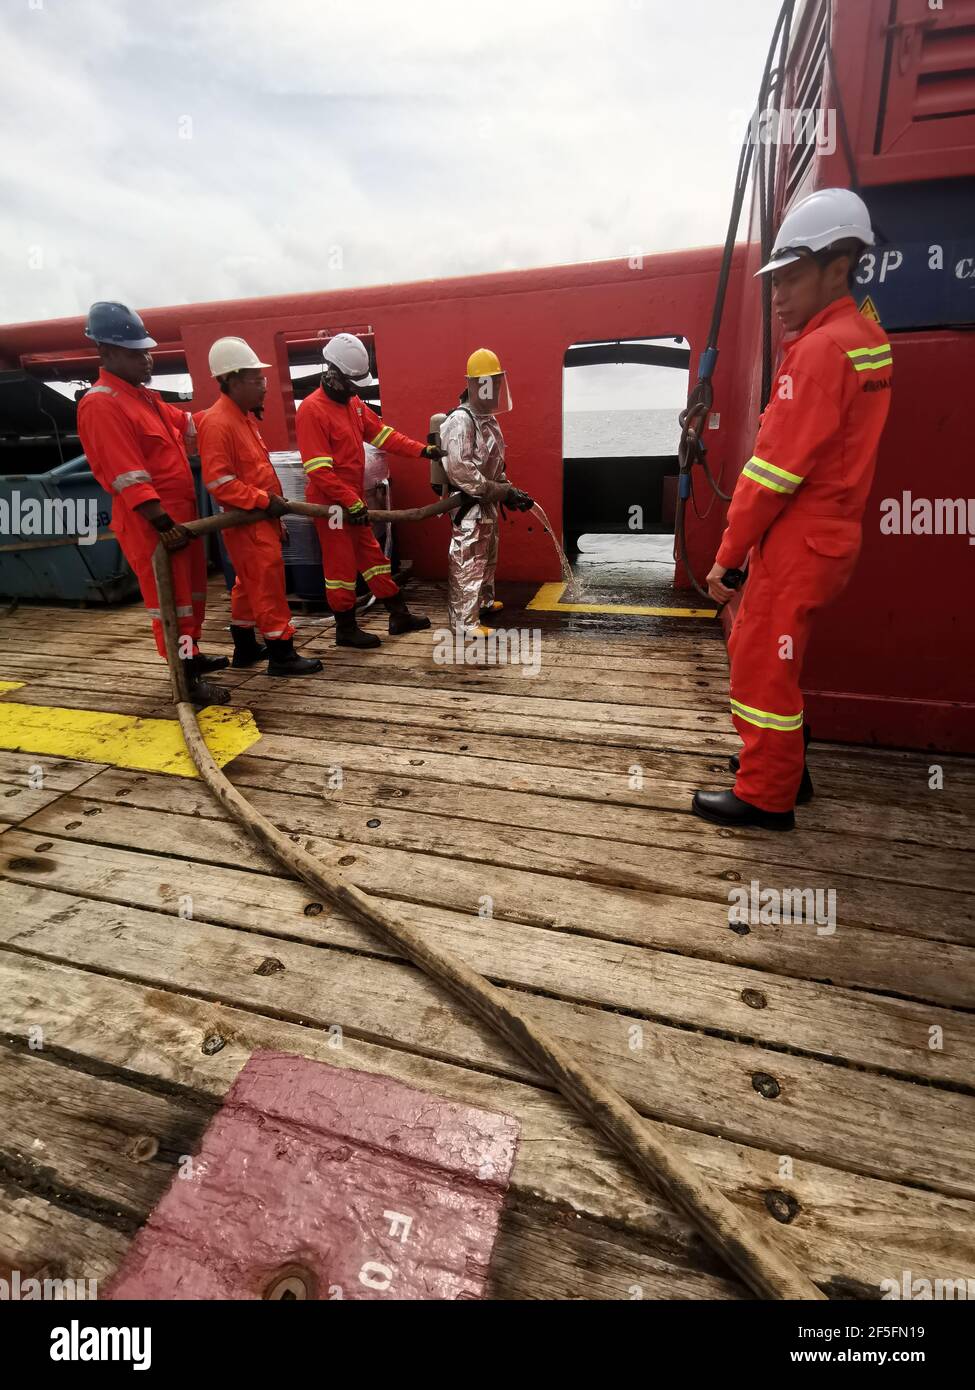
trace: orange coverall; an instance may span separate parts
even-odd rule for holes
[[[207,489],[223,509],[265,509],[270,494],[282,495],[281,487],[253,414],[244,412],[224,393],[216,403],[198,416],[199,444],[202,473]],[[258,628],[266,639],[287,640],[295,632],[287,599],[280,521],[271,518],[223,531],[223,537],[237,576],[231,594],[231,623],[238,627]]]
[[[80,441],[95,477],[113,499],[111,526],[136,577],[150,617],[159,655],[166,656],[151,560],[159,539],[158,531],[134,509],[147,501],[158,500],[176,523],[197,519],[196,494],[184,442],[196,432],[189,414],[162,400],[155,390],[130,384],[102,369],[96,382],[79,403],[77,419]],[[197,540],[170,556],[180,636],[189,638],[195,655],[205,613],[206,591],[206,560],[202,541]]]
[[[804,766],[802,666],[814,612],[840,595],[853,572],[861,543],[861,521],[873,479],[878,444],[889,411],[892,370],[891,347],[881,326],[860,314],[852,297],[844,296],[813,317],[786,349],[768,407],[762,415],[754,453],[737,481],[716,563],[726,568],[741,568],[750,550],[749,575],[729,640],[732,717],[743,742],[734,792],[740,799],[769,811],[792,810]]]
[[[421,457],[425,446],[386,425],[372,409],[355,395],[346,403],[335,402],[319,387],[300,404],[296,418],[297,440],[307,478],[306,500],[321,505],[334,505],[356,511],[364,507],[363,497],[365,460],[364,443],[406,457]],[[349,611],[355,605],[356,572],[360,573],[378,598],[389,598],[400,591],[391,576],[391,566],[369,526],[349,524],[343,517],[344,525],[333,527],[328,519],[316,519],[315,523],[321,546],[327,597],[332,611]]]

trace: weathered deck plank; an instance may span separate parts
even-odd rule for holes
[[[337,1049],[335,1035],[230,1007],[0,951],[1,996],[8,1001],[8,1032],[22,1044],[39,1025],[51,1049],[82,1058],[94,1056],[122,1077],[174,1086],[192,1096],[222,1096],[245,1060],[256,1049],[290,1051],[333,1064],[374,1071],[467,1103],[505,1110],[518,1118],[524,1131],[512,1178],[514,1190],[645,1237],[660,1255],[683,1264],[699,1263],[704,1255],[700,1240],[681,1218],[667,1211],[619,1158],[556,1095],[516,1082],[346,1036]],[[847,1173],[669,1126],[666,1135],[699,1163],[712,1180],[745,1206],[821,1284],[852,1280],[874,1286],[899,1269],[955,1271],[967,1278],[975,1266],[972,1231],[975,1206],[965,1201]],[[217,1033],[225,1046],[205,1054],[201,1041]]]
[[[975,1098],[688,1030],[533,994],[525,1005],[557,1037],[592,1060],[602,1075],[640,1110],[661,1120],[869,1175],[916,1183],[953,1195],[975,1197],[970,1137],[975,1121]],[[538,1084],[538,1076],[479,1020],[462,1014],[444,992],[411,966],[371,957],[124,908],[63,899],[32,917],[28,907],[0,926],[0,939],[10,949],[182,991],[327,1029],[336,1025],[354,1035]],[[879,1122],[865,1127],[862,1118],[873,1107]]]
[[[302,836],[307,848],[334,862],[344,850],[354,849],[352,880],[366,890],[395,895],[395,882],[414,882],[418,899],[440,904],[454,884],[455,899],[447,904],[476,912],[485,894],[505,914],[536,921],[539,911],[553,911],[568,923],[586,917],[591,896],[600,890],[666,894],[724,904],[727,922],[728,884],[751,883],[836,891],[839,928],[857,925],[975,946],[975,895],[945,892],[933,886],[899,885],[896,895],[882,896],[873,880],[819,871],[802,871],[740,858],[682,854],[627,846],[612,852],[613,843],[527,831],[520,828],[405,816],[393,835],[367,826],[368,814],[335,806],[313,812],[298,803],[309,798],[287,798],[287,829]],[[205,799],[205,792],[196,782],[174,787],[200,814],[160,810],[66,795],[25,822],[27,830],[123,847],[163,849],[168,845],[183,845],[186,856],[211,863],[238,864],[252,854],[245,834],[221,818]],[[253,791],[249,797],[257,808],[281,806],[276,794]],[[157,793],[161,802],[173,795],[172,788]],[[639,911],[639,900],[630,900],[629,911]],[[521,905],[527,891],[535,906]]]
[[[553,882],[523,875],[520,916],[495,900],[491,931],[486,933],[476,905],[444,883],[443,907],[421,900],[411,879],[372,880],[372,887],[409,903],[416,921],[464,935],[472,931],[491,941],[511,932],[542,930],[558,932],[557,960],[572,959],[581,942],[607,942],[622,962],[630,945],[686,958],[718,961],[789,978],[819,980],[943,1005],[971,1008],[975,1002],[972,948],[851,926],[825,939],[806,927],[789,924],[754,925],[746,934],[730,930],[726,913],[716,904],[664,895],[633,895],[594,887],[579,905],[577,887],[564,913],[553,914],[551,896],[538,907]],[[188,895],[198,920],[305,939],[307,933],[327,929],[329,940],[344,919],[332,906],[312,903],[306,887],[265,870],[252,859],[247,869],[151,853],[146,845],[134,851],[101,844],[95,850],[84,841],[13,832],[5,842],[0,862],[9,881],[62,891],[86,898],[170,913],[178,912],[180,896]],[[558,962],[553,967],[555,981],[562,979]],[[384,953],[377,941],[373,953]],[[517,958],[507,968],[518,970]]]
[[[970,1279],[975,1271],[975,1178],[970,1153],[975,1067],[975,870],[971,836],[973,760],[812,745],[817,795],[793,836],[727,835],[686,815],[694,786],[726,784],[725,757],[738,746],[725,709],[726,655],[715,623],[572,621],[544,614],[541,672],[444,667],[432,662],[430,634],[411,634],[367,653],[334,650],[330,625],[301,619],[297,645],[324,658],[323,676],[304,683],[271,681],[258,669],[217,675],[254,712],[264,737],[228,770],[255,805],[366,889],[405,903],[422,929],[504,987],[521,990],[534,1012],[642,1109],[827,1290],[873,1287],[904,1269]],[[0,994],[7,1048],[0,1048],[0,1100],[14,1117],[0,1152],[0,1251],[37,1264],[76,1259],[107,1275],[171,1174],[175,1150],[191,1143],[251,1050],[268,1046],[375,1071],[517,1116],[525,1132],[491,1277],[494,1297],[739,1297],[689,1226],[660,1203],[518,1058],[380,941],[288,879],[220,816],[200,784],[43,757],[43,786],[28,785],[29,754],[0,752]],[[0,677],[24,682],[14,701],[169,717],[168,679],[148,640],[142,608],[74,610],[25,605],[0,619]],[[820,937],[812,924],[729,929],[728,887],[749,882],[836,890],[837,932]],[[226,594],[215,585],[203,647],[228,650]],[[410,605],[442,622],[443,586],[413,585]],[[150,1130],[162,1144],[148,1164],[126,1152],[127,1137]],[[225,1044],[209,1057],[200,1042],[216,1030]],[[929,788],[931,765],[944,768],[945,790]],[[342,766],[342,788],[326,787],[327,768]],[[27,1047],[35,1028],[44,1028],[43,1054]],[[386,616],[370,611],[364,624],[381,633]]]

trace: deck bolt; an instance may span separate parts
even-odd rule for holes
[[[53,847],[53,842],[42,842],[34,847],[36,852],[46,851]]]
[[[735,923],[729,923],[730,929],[737,934],[742,936],[750,934],[750,926],[746,923],[737,922]]]
[[[307,903],[304,909],[304,916],[313,917],[321,914],[323,910],[323,904],[317,902]]]
[[[768,1190],[763,1195],[764,1204],[772,1217],[783,1224],[787,1224],[794,1220],[801,1208],[799,1203],[794,1196],[780,1190]]]
[[[339,866],[348,866],[355,863],[355,855],[345,855],[338,860]]]
[[[212,1033],[205,1036],[202,1045],[202,1050],[205,1055],[213,1055],[220,1051],[225,1045],[225,1040],[217,1033]]]
[[[744,989],[741,993],[741,1000],[748,1006],[754,1009],[764,1009],[767,1005],[767,999],[764,993],[758,990],[752,989]]]
[[[728,870],[721,876],[728,881],[740,881],[741,877],[740,872],[733,870]]]
[[[270,956],[264,958],[253,973],[265,977],[273,975],[284,970],[286,966],[278,959]]]
[[[768,1099],[773,1099],[779,1096],[781,1088],[775,1078],[765,1072],[757,1072],[752,1077],[752,1086],[759,1094]]]
[[[366,823],[368,828],[377,828],[381,826],[381,820],[378,818],[370,818]]]
[[[288,1266],[274,1274],[265,1286],[262,1296],[264,1300],[276,1301],[295,1300],[299,1301],[308,1300],[314,1297],[315,1279],[311,1272],[299,1266]]]
[[[137,1137],[128,1150],[129,1156],[137,1162],[142,1163],[151,1161],[159,1151],[159,1143],[156,1138],[146,1135]]]

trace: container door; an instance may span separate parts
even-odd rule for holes
[[[932,9],[927,0],[897,0],[887,34],[886,76],[882,96],[876,155],[920,155],[951,150],[975,152],[975,0],[951,0],[941,9]]]

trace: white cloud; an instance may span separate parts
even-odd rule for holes
[[[367,7],[303,0],[272,6],[264,0],[169,0],[164,7],[113,0],[44,0],[41,8],[5,9],[0,28],[6,62],[0,109],[5,133],[0,210],[0,319],[7,322],[84,312],[92,298],[120,297],[141,306],[422,278],[618,256],[717,242],[724,236],[736,155],[732,131],[753,99],[779,0],[743,0],[733,9],[719,0],[494,0],[487,6],[461,7],[443,0],[375,0]]]

